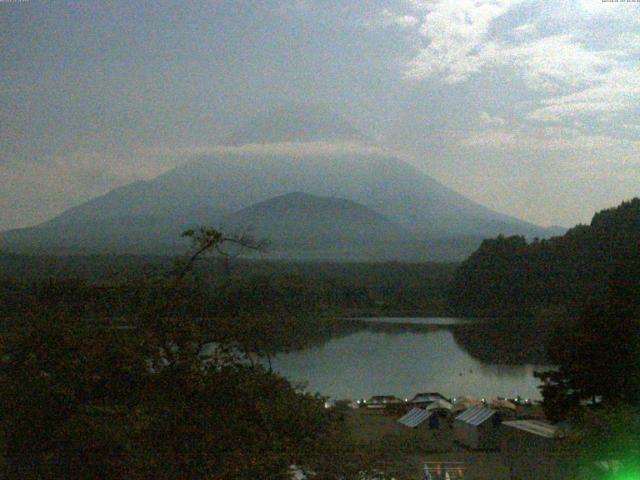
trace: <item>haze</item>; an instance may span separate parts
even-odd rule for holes
[[[640,176],[640,3],[604,3],[599,0],[562,1],[472,0],[325,1],[93,2],[47,2],[43,1],[0,2],[0,230],[34,225],[113,188],[140,179],[150,179],[200,152],[214,151],[238,126],[274,106],[311,102],[338,113],[373,142],[395,152],[446,185],[491,209],[541,225],[568,225],[588,221],[595,211],[639,194]]]

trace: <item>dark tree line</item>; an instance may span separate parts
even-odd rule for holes
[[[632,263],[639,263],[637,252],[640,244],[640,199],[636,198],[617,207],[601,211],[594,216],[589,226],[580,225],[568,231],[565,235],[547,240],[535,240],[529,243],[522,237],[501,237],[484,241],[478,250],[458,267],[450,288],[449,299],[452,306],[461,314],[477,316],[501,316],[534,314],[542,310],[559,307],[570,316],[578,316],[586,304],[608,295],[607,289],[611,281]],[[636,277],[627,277],[628,287],[637,297],[640,292],[640,279]]]
[[[240,311],[270,305],[293,310],[303,307],[308,311],[329,310],[342,314],[430,313],[447,314],[446,291],[455,265],[386,263],[376,264],[288,263],[232,261],[230,273],[215,259],[206,259],[196,265],[179,286],[182,312],[187,315],[215,314],[219,315],[236,314]],[[126,316],[176,290],[167,280],[167,273],[173,269],[170,259],[149,259],[149,265],[141,263],[146,257],[76,257],[44,260],[30,257],[0,257],[0,317],[27,311],[37,304],[46,308],[65,309],[93,316]],[[112,271],[114,263],[119,272]]]

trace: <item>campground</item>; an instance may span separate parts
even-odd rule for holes
[[[408,428],[396,422],[400,415],[387,414],[383,411],[374,411],[364,408],[345,411],[347,423],[352,433],[352,440],[362,454],[380,471],[385,473],[387,478],[394,478],[398,480],[415,480],[424,478],[423,467],[424,462],[462,462],[465,480],[509,480],[509,471],[499,451],[473,451],[454,442],[451,422],[443,421],[438,429],[430,429],[426,423],[416,428]]]

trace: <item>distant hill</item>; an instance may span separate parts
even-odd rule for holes
[[[270,254],[288,256],[295,254],[301,257],[318,256],[328,258],[366,258],[370,256],[377,258],[386,257],[391,258],[408,251],[407,242],[416,243],[416,238],[397,224],[389,220],[384,216],[365,206],[349,200],[316,196],[298,192],[276,197],[250,206],[224,218],[221,223],[223,230],[234,232],[249,230],[257,237],[270,240]],[[385,254],[385,249],[391,250]]]
[[[587,304],[599,298],[609,298],[612,291],[616,290],[617,298],[627,296],[634,305],[640,306],[640,199],[636,198],[613,208],[604,210],[595,214],[590,225],[578,225],[559,237],[528,243],[522,236],[500,237],[483,241],[479,249],[458,267],[451,288],[450,301],[460,314],[486,316],[528,314],[544,309],[561,309],[572,315],[576,314]]]
[[[228,145],[212,148],[210,154],[193,157],[182,165],[150,181],[132,183],[70,209],[51,220],[35,227],[10,231],[0,235],[0,248],[18,252],[77,253],[174,253],[185,247],[178,238],[181,231],[199,224],[219,225],[238,211],[283,195],[299,191],[312,196],[338,198],[355,202],[375,212],[414,237],[430,242],[433,247],[418,257],[433,260],[461,259],[478,245],[481,238],[503,234],[520,234],[531,238],[548,236],[549,232],[543,228],[488,209],[451,190],[396,156],[372,144],[344,120],[326,111],[296,108],[267,112],[230,136]],[[414,258],[414,244],[407,242],[405,251],[398,251],[399,258]],[[370,233],[382,228],[381,219]],[[324,209],[322,202],[316,202],[314,208]]]

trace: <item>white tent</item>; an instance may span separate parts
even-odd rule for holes
[[[449,402],[445,400],[439,399],[432,403],[427,406],[426,409],[427,411],[436,410],[447,410],[451,411],[453,409],[453,405]]]

